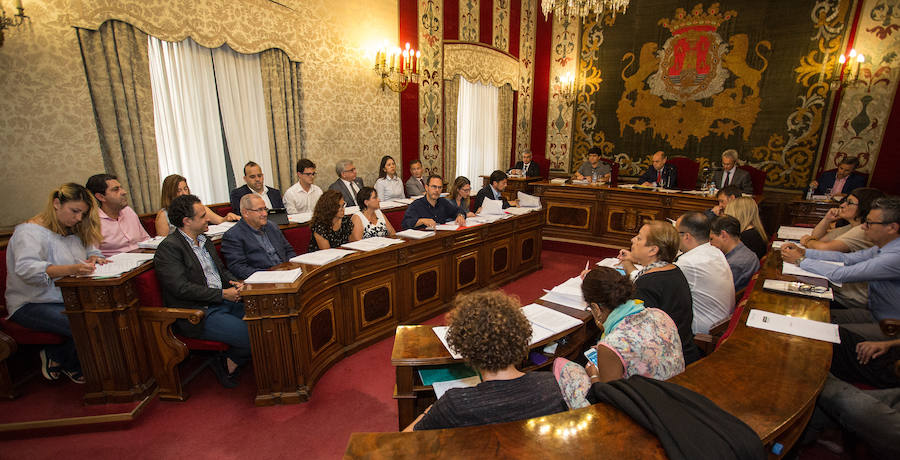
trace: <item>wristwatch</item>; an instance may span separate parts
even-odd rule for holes
[[[805,260],[805,256],[802,256],[796,260],[794,264],[799,266],[802,261]]]

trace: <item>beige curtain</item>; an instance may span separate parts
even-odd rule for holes
[[[497,160],[498,169],[506,171],[509,167],[510,159],[513,142],[512,136],[513,132],[513,107],[514,93],[510,84],[506,84],[499,89],[498,114],[499,132],[498,162]]]
[[[274,187],[284,192],[294,182],[296,163],[301,157],[302,148],[301,111],[300,62],[291,62],[286,53],[277,49],[271,49],[260,53],[260,62],[267,116]]]
[[[459,75],[451,80],[445,80],[444,91],[444,116],[445,124],[444,149],[446,161],[445,182],[452,182],[456,178],[457,130],[457,119],[459,88]]]
[[[76,29],[93,106],[103,160],[106,171],[115,175],[130,194],[130,203],[137,213],[155,212],[159,206],[159,170],[155,137],[153,106],[149,68],[147,35],[131,25],[117,21],[107,21],[100,26],[98,30]]]

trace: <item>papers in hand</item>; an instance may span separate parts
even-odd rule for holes
[[[288,215],[288,219],[290,222],[299,223],[297,224],[308,222],[312,219],[312,212],[302,212],[304,213],[292,214]]]
[[[783,263],[782,274],[789,275],[823,279],[827,280],[836,286],[841,287],[842,283],[837,282],[830,280],[825,276],[810,272],[799,267],[798,265],[784,261]],[[843,263],[831,261],[823,261],[825,262],[839,266],[843,266]]]
[[[153,259],[155,254],[141,253],[121,253],[112,256],[106,259],[107,263],[102,265],[96,264],[94,270],[89,276],[95,278],[105,278],[116,277],[132,270],[138,267],[144,263]]]
[[[575,309],[587,310],[588,307],[582,296],[581,288],[582,280],[580,276],[576,276],[555,287],[549,291],[545,290],[546,294],[540,299]]]
[[[811,228],[799,227],[783,226],[778,229],[777,236],[779,239],[790,240],[800,240],[803,236],[812,234],[813,229]]]
[[[138,247],[144,249],[157,249],[159,245],[165,238],[164,236],[156,236],[144,241],[138,243]]]
[[[341,247],[343,247],[359,251],[370,251],[380,249],[395,244],[399,244],[404,243],[402,239],[382,237],[370,237],[358,241],[345,244]]]
[[[330,248],[300,255],[290,259],[291,262],[304,264],[317,265],[323,265],[339,259],[347,255],[355,253],[353,252],[355,251],[335,248]]]
[[[433,236],[436,233],[432,231],[422,231],[413,229],[409,229],[399,232],[397,232],[396,235],[403,238],[412,239],[422,239]]]
[[[503,214],[503,202],[500,200],[495,200],[487,198],[483,200],[480,215],[499,215]]]
[[[777,240],[772,242],[772,248],[775,249],[779,249],[785,244],[789,242],[790,241],[788,241]],[[805,249],[805,246],[802,245],[796,242],[794,244],[799,247]]]
[[[252,274],[244,280],[244,283],[250,284],[261,283],[293,283],[302,273],[302,269],[298,267],[298,268],[290,270],[258,271]]]
[[[833,300],[833,293],[831,289],[798,282],[770,279],[765,279],[763,286],[764,289],[780,292],[830,300]]]
[[[794,335],[802,337],[834,343],[840,343],[838,325],[834,324],[793,317],[752,309],[749,314],[747,322],[747,326]]]
[[[458,360],[463,358],[462,356],[455,352],[449,345],[446,338],[448,327],[446,326],[437,326],[432,329],[444,346],[448,351],[453,358]]]
[[[236,222],[224,222],[220,224],[209,225],[207,230],[206,235],[211,237],[224,234],[228,230],[236,224]]]
[[[538,304],[530,304],[523,307],[521,310],[531,323],[532,329],[531,345],[546,339],[554,335],[582,325],[582,321],[565,314]]]

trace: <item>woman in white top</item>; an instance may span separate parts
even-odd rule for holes
[[[101,227],[96,202],[87,189],[78,184],[68,183],[51,193],[44,211],[16,227],[8,245],[6,260],[8,270],[5,297],[10,320],[30,329],[49,332],[65,337],[65,341],[58,345],[48,345],[41,350],[42,374],[49,380],[57,380],[62,372],[77,384],[84,382],[61,292],[54,281],[65,276],[91,274],[98,263],[106,263],[97,247],[102,240]]]
[[[157,236],[165,236],[176,229],[169,220],[166,208],[176,196],[191,194],[190,190],[184,177],[176,174],[173,174],[166,177],[163,182],[161,189],[161,208],[156,217],[155,225]],[[240,219],[240,217],[232,212],[230,212],[224,217],[217,214],[206,206],[206,215],[210,224],[220,224],[226,221],[232,222]]]
[[[386,155],[381,158],[379,173],[379,178],[375,181],[374,188],[378,195],[383,201],[388,201],[405,198],[404,186],[402,180],[396,175],[396,164],[394,160],[391,156]]]
[[[356,201],[361,209],[352,216],[353,229],[350,237],[350,241],[358,241],[362,239],[373,237],[394,237],[395,231],[391,224],[385,217],[380,208],[379,194],[372,187],[363,187],[357,194]]]

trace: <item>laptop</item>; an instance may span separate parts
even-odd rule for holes
[[[285,208],[274,208],[268,210],[268,220],[273,223],[280,226],[289,224],[288,216],[287,212]]]

